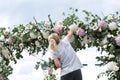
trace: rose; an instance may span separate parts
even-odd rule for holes
[[[4,41],[5,39],[5,38],[2,34],[0,37],[0,41]]]
[[[58,25],[54,27],[54,31],[58,34],[60,34],[62,31],[62,26],[60,25]]]
[[[24,48],[24,44],[22,43],[19,44],[20,49],[23,49]]]
[[[114,71],[118,71],[119,69],[119,67],[118,67],[116,62],[110,62],[107,64],[107,68],[110,70]]]
[[[49,35],[49,32],[47,31],[42,31],[42,34],[45,39],[47,39]]]
[[[74,32],[76,32],[78,28],[79,27],[75,24],[73,24],[69,26],[69,29]]]
[[[3,30],[3,34],[6,35],[10,34],[9,33],[9,30],[5,29],[7,30]]]
[[[114,30],[118,28],[117,24],[115,22],[111,22],[109,25],[109,29],[112,30]]]
[[[9,44],[12,44],[14,41],[15,40],[11,37],[10,36],[7,40],[6,38],[6,42]]]
[[[10,51],[9,53],[8,49],[4,48],[2,48],[2,53],[5,58],[10,59],[10,55],[9,57]]]
[[[115,37],[115,41],[118,46],[120,46],[120,36],[116,36],[118,37]]]
[[[45,22],[44,25],[46,27],[50,26],[50,22]]]
[[[58,21],[57,21],[56,25],[58,25],[63,26],[63,22],[60,20]]]
[[[81,28],[79,28],[76,32],[76,34],[80,36],[84,36],[85,34],[85,30]]]
[[[40,43],[38,42],[40,41],[35,41],[36,48],[37,47],[41,47]]]
[[[107,27],[107,23],[105,21],[101,21],[98,23],[98,27],[102,28],[106,28]]]
[[[35,39],[37,36],[32,32],[29,34],[32,39]]]

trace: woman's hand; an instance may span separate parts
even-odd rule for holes
[[[73,34],[73,31],[69,30],[67,35],[69,38],[70,40]]]
[[[55,65],[57,68],[61,68],[62,66],[58,58],[56,58],[53,60]]]

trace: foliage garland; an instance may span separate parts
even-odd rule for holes
[[[17,60],[23,58],[22,54],[23,50],[28,50],[29,54],[32,55],[35,53],[39,54],[39,52],[43,52],[43,54],[44,56],[47,50],[48,44],[47,38],[51,33],[55,32],[61,36],[62,39],[66,33],[67,34],[68,29],[72,30],[74,33],[72,40],[71,38],[71,43],[76,52],[87,47],[97,47],[99,52],[100,50],[101,52],[101,56],[97,56],[96,59],[100,62],[99,65],[100,66],[108,65],[108,70],[107,68],[106,72],[101,73],[98,75],[98,79],[102,76],[107,74],[108,76],[108,80],[120,80],[120,53],[120,27],[120,17],[118,12],[114,13],[115,14],[110,14],[102,18],[95,14],[95,15],[90,12],[83,10],[83,13],[85,13],[85,19],[83,22],[76,14],[77,11],[78,13],[78,9],[69,8],[72,10],[72,13],[67,15],[65,14],[64,13],[65,19],[62,21],[58,21],[52,22],[50,15],[48,15],[49,21],[45,21],[37,22],[35,18],[34,17],[35,23],[31,22],[26,25],[21,25],[17,26],[12,29],[2,28],[0,28],[0,78],[2,78],[4,80],[8,80],[8,77],[11,73],[12,75],[12,67],[9,65],[10,61],[14,61],[15,65],[17,62]],[[40,65],[41,66],[43,70],[52,69],[52,68],[56,69],[51,59],[49,59],[49,62],[43,61],[37,62],[36,69],[38,69]],[[56,76],[52,72],[47,73],[45,80],[56,80]],[[107,54],[103,54],[104,50]]]

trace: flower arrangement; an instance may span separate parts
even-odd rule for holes
[[[46,52],[48,47],[48,43],[47,39],[50,33],[56,32],[62,39],[69,29],[73,31],[74,34],[71,40],[71,43],[76,52],[77,51],[78,51],[86,48],[86,44],[88,48],[89,47],[94,46],[98,48],[98,51],[101,51],[101,55],[103,51],[105,51],[109,54],[106,56],[97,56],[96,59],[101,62],[99,65],[100,66],[108,65],[108,70],[107,70],[99,75],[98,74],[98,78],[102,75],[106,74],[110,75],[108,79],[109,80],[120,80],[120,35],[119,37],[120,33],[120,17],[118,12],[114,13],[116,14],[111,14],[102,18],[101,18],[97,15],[92,14],[92,13],[85,10],[83,10],[83,13],[85,13],[85,19],[83,22],[77,15],[76,17],[76,12],[78,12],[78,9],[69,8],[72,10],[72,14],[67,15],[65,14],[64,13],[65,19],[58,21],[52,22],[52,21],[49,14],[48,17],[49,21],[45,21],[37,22],[35,18],[34,17],[35,22],[30,22],[29,24],[25,25],[19,24],[21,25],[15,26],[10,32],[9,29],[4,28],[0,28],[0,79],[2,76],[3,80],[8,80],[8,74],[9,76],[12,72],[12,69],[10,65],[9,64],[10,61],[14,61],[14,63],[17,63],[17,60],[23,58],[22,54],[20,53],[24,50],[28,50],[28,51],[30,55],[34,55],[34,53],[41,54],[38,52],[42,52],[44,56]],[[56,79],[55,74],[52,74],[52,69],[54,70],[56,69],[51,59],[49,62],[44,61],[42,62],[37,62],[36,67],[36,69],[38,69],[40,65],[41,66],[43,70],[47,70],[48,72],[45,78],[50,80],[54,80]],[[112,76],[111,74],[112,72]]]

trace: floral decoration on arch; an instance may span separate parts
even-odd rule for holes
[[[18,60],[24,57],[23,56],[21,53],[25,50],[27,50],[30,55],[39,54],[42,52],[44,56],[45,55],[47,50],[48,44],[48,43],[47,39],[50,34],[54,32],[60,35],[61,39],[62,38],[67,34],[67,32],[69,29],[73,31],[74,35],[72,36],[71,43],[76,52],[87,47],[97,47],[99,52],[100,50],[101,52],[101,56],[97,56],[96,59],[98,60],[99,64],[97,65],[102,66],[108,65],[106,72],[100,73],[97,78],[98,79],[102,76],[107,74],[108,76],[108,80],[120,80],[120,17],[118,12],[114,13],[115,14],[110,14],[106,16],[100,17],[97,15],[92,13],[85,10],[83,10],[83,14],[84,12],[85,14],[84,20],[83,20],[79,18],[79,13],[77,16],[76,14],[78,11],[78,9],[69,8],[72,10],[72,13],[66,15],[65,12],[63,15],[66,17],[62,20],[53,22],[50,17],[50,14],[48,17],[49,20],[47,21],[43,21],[37,22],[35,18],[34,17],[35,22],[31,22],[25,25],[21,24],[17,26],[11,28],[11,27],[7,29],[8,28],[0,28],[0,78],[2,78],[4,80],[8,80],[8,77],[11,73],[12,75],[12,67],[10,66],[10,62],[12,61],[15,63],[17,63],[17,59]],[[56,69],[51,59],[49,59],[49,61],[40,60],[35,67],[37,69],[38,69],[40,65],[45,72],[45,80],[56,80],[56,75],[53,71],[52,69]],[[106,54],[104,55],[103,53],[105,50]]]

